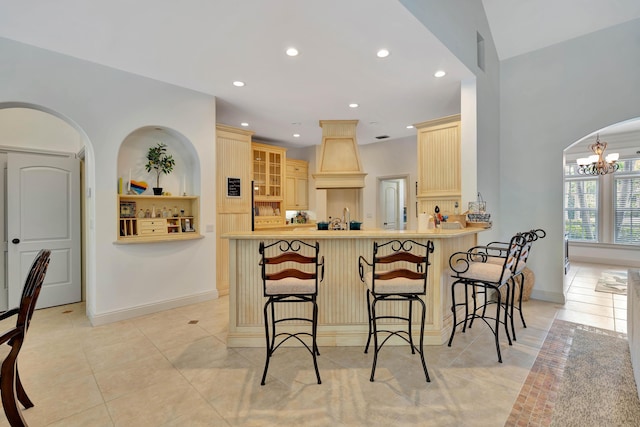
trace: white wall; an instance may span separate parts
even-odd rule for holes
[[[80,133],[64,121],[48,113],[27,108],[7,108],[0,111],[0,146],[17,147],[22,148],[27,147],[33,150],[57,151],[71,153],[78,153],[84,145]]]
[[[640,116],[640,104],[637,96],[640,92],[640,56],[637,51],[640,38],[640,20],[636,20],[504,61],[501,70],[501,157],[500,161],[502,202],[501,211],[513,213],[503,217],[503,229],[511,231],[532,227],[541,227],[547,231],[547,237],[537,243],[531,258],[532,267],[536,273],[536,282],[532,297],[562,301],[563,223],[563,150],[576,141],[596,130],[617,122]]]
[[[469,92],[472,82],[464,82],[462,89],[461,124],[466,152],[474,137],[469,129],[476,128],[477,148],[477,167],[464,172],[472,174],[477,173],[477,191],[481,192],[491,214],[494,226],[491,230],[479,234],[479,240],[486,243],[506,236],[499,207],[503,196],[500,190],[499,161],[500,153],[500,107],[499,103],[500,79],[500,64],[481,1],[457,0],[399,0],[403,5],[421,22],[468,68],[476,75],[475,87],[476,109],[466,104],[474,95]],[[485,66],[483,71],[477,65],[477,33],[482,36],[485,42]],[[474,193],[473,186],[467,175],[463,181],[465,194]],[[475,113],[475,123],[471,122]]]
[[[116,245],[116,205],[117,157],[120,144],[133,131],[142,127],[156,125],[175,130],[192,143],[201,165],[197,188],[201,190],[201,225],[215,224],[215,99],[210,96],[4,39],[0,41],[0,103],[24,102],[48,109],[65,119],[80,132],[87,144],[87,184],[91,193],[85,201],[88,209],[87,312],[94,323],[102,323],[200,299],[215,297],[215,241],[213,233],[205,234],[204,240],[136,245]]]
[[[417,229],[417,221],[415,217],[415,183],[417,179],[417,165],[416,161],[417,151],[417,136],[387,141],[383,141],[359,146],[360,158],[364,172],[367,173],[365,180],[365,186],[363,190],[363,227],[368,229],[379,228],[379,223],[376,218],[378,207],[378,177],[393,177],[403,175],[409,175],[408,183],[409,187],[407,205],[408,209],[407,220],[407,229]]]
[[[506,238],[513,233],[534,227],[546,229],[548,237],[537,243],[530,261],[536,274],[536,284],[532,293],[534,297],[563,303],[562,150],[592,131],[617,122],[640,116],[640,106],[635,95],[640,93],[640,57],[637,53],[640,34],[640,21],[634,21],[499,63],[481,3],[462,0],[439,1],[435,0],[400,0],[404,5],[458,57],[477,76],[478,189],[487,201],[494,223],[494,232],[480,234],[481,241]],[[485,38],[485,71],[478,69],[476,62],[476,30]]]

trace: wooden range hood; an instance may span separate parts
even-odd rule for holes
[[[316,189],[361,188],[365,186],[364,178],[367,174],[362,171],[356,136],[356,127],[359,120],[322,120],[318,123],[322,129],[321,153],[317,165],[317,173],[313,175]]]

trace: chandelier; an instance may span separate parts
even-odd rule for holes
[[[619,153],[612,153],[604,157],[604,152],[607,147],[607,142],[599,142],[599,135],[597,135],[596,144],[592,144],[588,147],[596,154],[594,154],[586,158],[581,158],[577,159],[578,168],[577,173],[585,175],[603,175],[615,172],[621,167],[617,162],[619,157]]]

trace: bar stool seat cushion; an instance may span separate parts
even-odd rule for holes
[[[486,262],[488,263],[502,265],[504,264],[504,258],[500,257],[498,257],[488,256]],[[518,261],[514,275],[517,275],[521,273],[526,267],[526,262],[522,261]]]
[[[424,292],[424,280],[415,280],[399,277],[394,279],[383,280],[377,279],[376,281],[375,294],[420,294]],[[373,274],[372,272],[367,272],[364,276],[364,281],[368,289],[373,292],[372,282]],[[377,272],[377,274],[383,274],[387,272]]]
[[[503,284],[507,282],[511,276],[510,274],[503,274],[504,258],[496,258],[499,260],[503,260],[499,263],[489,262],[492,257],[488,257],[487,262],[469,262],[469,268],[464,272],[458,273],[458,277],[480,282],[489,282]]]
[[[302,295],[304,294],[309,295],[316,293],[316,283],[315,279],[301,279],[293,277],[289,277],[281,280],[265,280],[265,295]]]

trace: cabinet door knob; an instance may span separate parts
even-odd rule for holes
[[[13,244],[17,244],[20,243],[20,239],[16,238],[15,237],[12,241]]]

